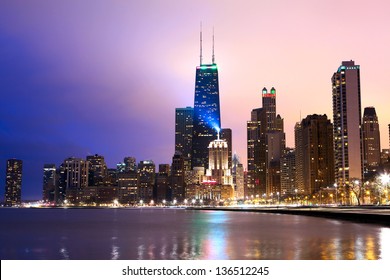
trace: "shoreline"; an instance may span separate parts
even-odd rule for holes
[[[64,207],[60,206],[54,207],[0,207],[0,209],[53,209],[106,209],[129,210],[146,209],[165,210],[169,209],[199,211],[220,211],[243,212],[251,212],[277,214],[296,215],[324,218],[370,224],[376,224],[388,227],[390,227],[390,207],[381,205],[382,206],[333,206],[329,207],[313,206],[286,206],[281,206],[246,207],[244,206],[229,207],[219,206],[215,207],[207,206],[153,206],[119,207],[95,206],[70,206]]]
[[[190,210],[224,211],[243,212],[249,212],[268,213],[277,214],[298,215],[316,217],[347,221],[370,224],[377,224],[390,227],[390,207],[382,206],[356,207],[349,206],[343,207],[309,207],[305,206],[301,207],[275,206],[277,207],[258,207],[254,208],[238,207],[204,207],[200,208],[194,207],[186,207]]]

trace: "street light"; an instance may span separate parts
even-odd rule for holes
[[[384,175],[383,173],[380,177],[382,184],[382,186],[385,185],[385,196],[386,194],[385,200],[386,206],[388,202],[388,197],[387,186],[390,181],[390,175],[386,173]]]
[[[337,187],[337,183],[334,183],[334,185],[336,196],[336,206],[338,205],[338,201],[337,194],[338,196]]]
[[[278,200],[278,204],[280,204],[279,195],[281,193],[277,192]]]

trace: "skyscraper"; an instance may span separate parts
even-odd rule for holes
[[[243,199],[245,195],[245,191],[244,186],[245,186],[244,181],[244,168],[242,162],[241,164],[239,158],[236,153],[233,155],[232,164],[232,172],[234,190],[235,198],[238,199]]]
[[[251,120],[247,122],[248,160],[248,167],[246,195],[260,195],[280,192],[280,159],[284,152],[285,146],[285,135],[283,131],[283,120],[280,115],[276,115],[276,91],[273,86],[269,92],[265,87],[262,91],[262,98],[263,108],[253,109],[251,113]]]
[[[245,196],[250,197],[253,195],[263,195],[266,191],[266,140],[265,131],[262,126],[265,122],[265,110],[262,108],[252,109],[251,116],[251,120],[247,122],[247,166],[248,170],[247,174],[247,178],[245,186]]]
[[[333,111],[335,165],[335,175],[338,186],[343,186],[350,184],[353,179],[362,179],[363,170],[361,124],[361,102],[360,79],[360,66],[351,61],[343,61],[342,64],[332,76]]]
[[[193,127],[193,119],[194,109],[191,107],[187,107],[185,108],[176,108],[175,121],[175,152],[177,151],[181,153],[185,158],[191,158],[192,147]]]
[[[196,69],[195,92],[194,105],[193,128],[192,151],[192,167],[201,167],[208,168],[208,144],[215,139],[221,128],[219,93],[218,72],[217,64],[215,63],[214,52],[214,37],[213,40],[213,45],[212,64],[203,64],[202,57],[202,31],[200,43],[201,45],[200,60],[200,64]]]
[[[157,201],[157,202],[161,202],[167,199],[168,199],[168,195],[170,195],[169,184],[171,169],[169,164],[159,164],[159,170],[156,179],[156,186],[155,197]]]
[[[68,158],[63,162],[62,167],[63,170],[62,175],[63,176],[62,181],[63,182],[66,195],[66,199],[71,203],[78,203],[82,202],[82,190],[88,186],[88,170],[89,162],[85,160],[78,158],[70,157],[72,158]]]
[[[173,201],[175,198],[178,202],[182,202],[184,198],[185,194],[185,161],[183,155],[177,152],[173,157],[172,159],[171,178],[170,183],[171,191],[171,195],[170,199]]]
[[[204,178],[202,183],[203,185],[204,194],[207,194],[206,197],[212,200],[214,199],[219,200],[231,199],[234,195],[233,183],[233,179],[231,174],[231,170],[228,165],[228,145],[227,141],[218,137],[216,140],[210,142],[208,147],[209,151],[209,167],[206,172],[206,176]]]
[[[374,107],[367,107],[364,109],[362,129],[363,137],[364,162],[364,170],[365,174],[376,170],[380,163],[381,156],[380,137],[378,118]]]
[[[137,169],[136,158],[134,157],[125,157],[124,160],[125,168],[125,172],[135,172]]]
[[[231,170],[232,166],[232,130],[229,128],[222,128],[220,134],[220,138],[226,140],[228,145],[228,166]]]
[[[55,164],[46,164],[44,165],[43,184],[43,201],[48,202],[55,202],[58,195],[56,185],[56,169]]]
[[[297,162],[301,164],[300,168],[297,168],[297,177],[300,178],[299,185],[297,189],[305,194],[312,194],[317,192],[322,188],[334,186],[334,162],[333,139],[333,127],[326,115],[314,115],[309,115],[301,121],[300,128],[296,127],[295,133],[301,135],[296,135],[295,139],[302,142],[296,144],[296,150]]]
[[[146,160],[142,161],[139,162],[137,171],[138,173],[138,197],[139,199],[144,201],[144,203],[150,203],[150,202],[153,198],[153,191],[155,183],[155,165],[153,161],[151,160]]]
[[[295,162],[296,157],[295,150],[290,148],[286,148],[286,152],[281,158],[280,168],[281,168],[280,174],[281,180],[280,178],[281,184],[281,196],[285,196],[286,195],[290,196],[294,194],[295,193],[296,183],[296,160]]]
[[[22,160],[14,159],[8,159],[7,162],[6,175],[5,198],[5,205],[10,207],[17,206],[21,204],[21,199],[22,177]]]
[[[87,156],[86,159],[87,160],[89,165],[88,172],[89,172],[88,179],[88,185],[90,186],[94,186],[103,185],[106,179],[107,175],[107,166],[106,164],[103,156],[96,154],[91,156]]]

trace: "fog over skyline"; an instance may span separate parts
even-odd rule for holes
[[[382,148],[389,148],[389,138],[387,126],[390,122],[389,104],[390,100],[390,34],[387,29],[390,24],[388,13],[390,5],[387,1],[325,1],[320,3],[307,0],[289,1],[244,1],[116,0],[53,1],[45,0],[3,0],[0,5],[0,198],[4,195],[6,159],[11,158],[23,159],[23,176],[22,199],[40,199],[42,191],[42,171],[44,163],[54,163],[58,166],[65,158],[72,156],[84,158],[96,153],[104,156],[109,167],[113,167],[126,156],[134,156],[137,161],[151,159],[157,164],[171,163],[174,150],[175,108],[194,105],[195,69],[199,62],[199,25],[203,25],[203,63],[211,62],[212,33],[215,29],[215,58],[218,65],[222,127],[233,129],[233,149],[246,167],[246,121],[250,119],[251,109],[262,107],[261,92],[263,87],[276,89],[276,110],[284,119],[287,147],[294,147],[294,124],[309,114],[325,114],[332,120],[332,98],[331,77],[343,60],[353,60],[360,66],[362,113],[365,107],[374,106],[380,122]]]

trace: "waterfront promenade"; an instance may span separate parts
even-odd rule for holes
[[[350,206],[326,207],[312,206],[314,207],[304,206],[278,206],[256,207],[244,207],[237,206],[235,207],[190,207],[186,209],[199,210],[228,211],[260,212],[267,213],[297,215],[302,215],[315,217],[319,217],[352,221],[354,222],[380,224],[390,227],[390,206],[363,206],[357,207]]]

